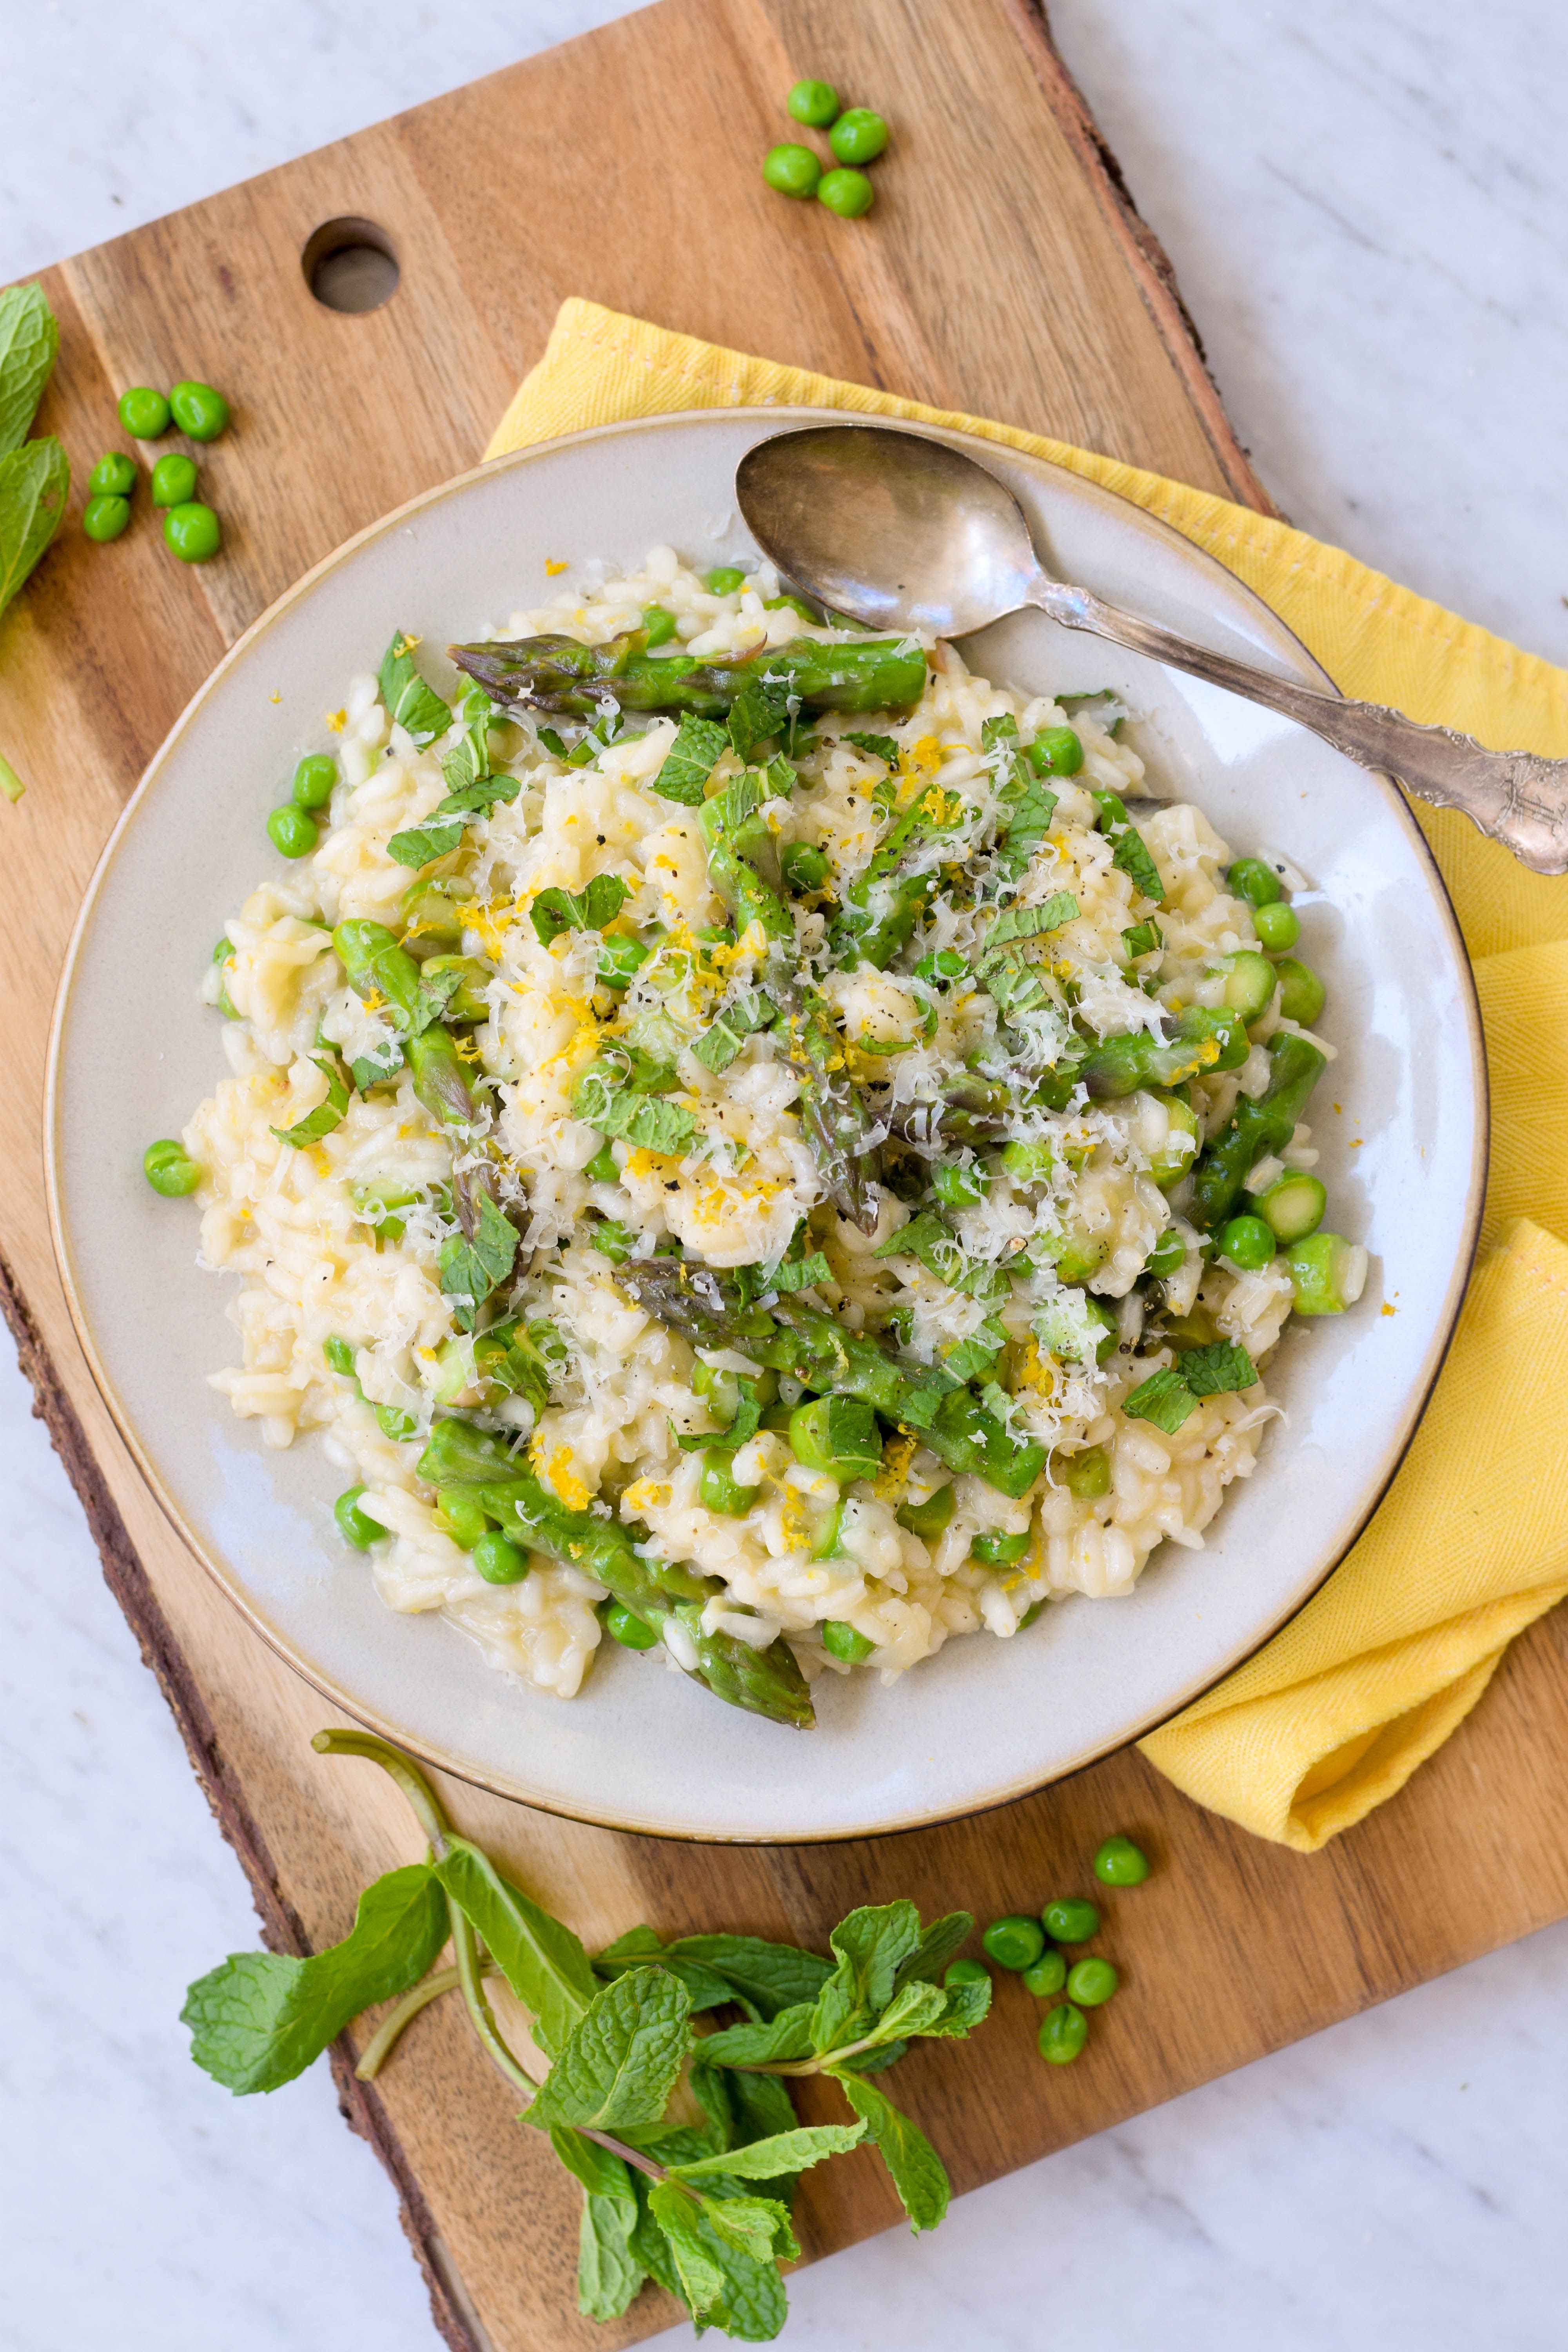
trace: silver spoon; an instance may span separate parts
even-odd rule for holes
[[[939,440],[886,427],[842,426],[782,433],[750,450],[736,471],[738,503],[757,545],[783,573],[831,609],[879,630],[921,629],[960,637],[1025,607],[1186,671],[1273,709],[1315,732],[1363,767],[1394,772],[1409,792],[1431,803],[1458,807],[1531,869],[1549,876],[1568,873],[1568,761],[1517,751],[1494,751],[1449,729],[1420,725],[1399,712],[1300,685],[1215,652],[1048,576],[1038,559],[1023,510],[1003,483],[972,458]]]

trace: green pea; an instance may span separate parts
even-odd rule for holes
[[[761,1491],[759,1486],[742,1485],[734,1475],[732,1455],[720,1449],[710,1448],[704,1454],[700,1483],[700,1500],[705,1507],[720,1515],[733,1517],[745,1516],[755,1505]]]
[[[845,1664],[857,1664],[864,1662],[878,1645],[845,1621],[824,1620],[820,1628],[823,1644],[829,1654]]]
[[[809,148],[797,143],[785,142],[773,146],[764,158],[763,175],[765,184],[776,192],[795,199],[806,199],[818,193],[823,175],[821,163]]]
[[[151,478],[152,502],[157,508],[167,509],[194,500],[197,484],[197,469],[193,460],[184,453],[168,453],[156,461]]]
[[[168,406],[175,425],[191,438],[205,443],[216,439],[226,428],[230,421],[229,404],[221,394],[204,383],[187,380],[175,384],[170,392]]]
[[[1016,1184],[1027,1184],[1044,1182],[1048,1180],[1057,1163],[1057,1151],[1052,1143],[1044,1139],[1026,1142],[1016,1140],[1005,1144],[1000,1155],[1001,1166]]]
[[[841,168],[827,172],[821,177],[816,189],[817,197],[831,212],[842,218],[857,218],[868,213],[875,201],[875,193],[869,179],[858,170]]]
[[[1144,1853],[1125,1835],[1116,1834],[1106,1839],[1096,1852],[1093,1865],[1095,1875],[1105,1885],[1124,1887],[1141,1885],[1150,1876],[1151,1865]]]
[[[657,604],[643,609],[641,617],[649,650],[660,646],[670,641],[677,634],[677,616],[667,608]]]
[[[147,1181],[155,1192],[167,1198],[185,1196],[195,1191],[201,1181],[203,1171],[199,1164],[189,1157],[183,1143],[172,1139],[162,1139],[150,1145],[143,1155],[142,1167]]]
[[[1047,1941],[1037,1920],[1024,1915],[1009,1915],[992,1923],[983,1933],[983,1947],[989,1957],[1006,1969],[1019,1972],[1028,1969],[1041,1958]]]
[[[1070,1454],[1053,1449],[1047,1466],[1051,1478],[1079,1499],[1094,1500],[1101,1498],[1111,1490],[1111,1465],[1109,1453],[1102,1446],[1092,1446]]]
[[[1186,1260],[1186,1245],[1181,1233],[1173,1223],[1164,1228],[1144,1263],[1143,1274],[1163,1279],[1180,1269]]]
[[[316,753],[304,756],[296,766],[291,787],[291,796],[294,805],[302,810],[313,811],[328,804],[338,780],[337,763],[329,754]]]
[[[1117,1990],[1120,1979],[1115,1967],[1109,1961],[1098,1957],[1089,1957],[1079,1960],[1071,1969],[1067,1979],[1067,1989],[1070,2000],[1083,2007],[1097,2007],[1110,2000]]]
[[[1048,1946],[1038,1960],[1023,1972],[1023,1982],[1026,1990],[1037,1998],[1051,1998],[1062,1990],[1067,1981],[1068,1969],[1064,1955]]]
[[[366,1490],[362,1484],[344,1491],[333,1504],[333,1516],[341,1534],[356,1549],[366,1550],[387,1535],[386,1528],[359,1509],[359,1499]]]
[[[1276,969],[1266,957],[1252,950],[1243,950],[1226,958],[1221,968],[1225,973],[1224,1003],[1226,1008],[1238,1015],[1243,1024],[1248,1025],[1259,1019],[1272,1000],[1276,983]]]
[[[1030,1537],[1026,1530],[1021,1533],[991,1530],[977,1533],[972,1540],[971,1556],[985,1565],[1004,1566],[1014,1564],[1024,1557],[1029,1548]]]
[[[163,394],[150,387],[132,387],[122,394],[118,404],[119,418],[123,429],[134,438],[144,441],[159,438],[170,429],[171,405]]]
[[[296,859],[310,854],[317,845],[319,827],[310,813],[288,803],[272,809],[266,821],[266,829],[275,847],[285,857]]]
[[[1084,763],[1084,752],[1081,739],[1072,728],[1064,725],[1042,730],[1026,749],[1026,756],[1036,774],[1071,775],[1080,771]]]
[[[792,1411],[788,1439],[799,1463],[845,1483],[876,1475],[881,1465],[881,1447],[872,1407],[862,1399],[836,1394],[816,1398],[799,1404]]]
[[[1088,2021],[1081,2010],[1069,2001],[1058,2004],[1048,2011],[1039,2028],[1037,2045],[1043,2057],[1055,2065],[1070,2063],[1081,2054],[1088,2039]]]
[[[777,596],[763,600],[763,608],[768,611],[789,610],[806,622],[815,625],[820,623],[820,614],[800,597],[790,593],[782,593]]]
[[[716,566],[705,575],[705,585],[709,593],[717,596],[724,596],[736,593],[744,587],[746,575],[740,568],[732,566]]]
[[[940,1162],[931,1170],[931,1188],[938,1200],[947,1206],[961,1207],[976,1203],[987,1197],[991,1181],[988,1171],[978,1161],[964,1162]]]
[[[1255,908],[1279,902],[1284,897],[1283,884],[1273,869],[1258,858],[1247,857],[1234,862],[1226,872],[1226,887],[1232,895],[1245,901]]]
[[[642,965],[647,961],[650,950],[643,942],[628,934],[617,934],[604,939],[598,956],[595,977],[599,984],[619,992],[627,988]]]
[[[1320,1179],[1305,1171],[1292,1171],[1275,1181],[1257,1201],[1257,1209],[1279,1240],[1289,1244],[1302,1241],[1317,1230],[1326,1211],[1326,1188]]]
[[[948,1989],[967,1983],[987,1983],[991,1981],[990,1973],[980,1960],[969,1957],[952,1960],[944,1969],[942,1980],[943,1986]]]
[[[789,845],[781,852],[780,864],[784,881],[792,890],[804,893],[821,889],[829,878],[831,872],[830,860],[819,846],[797,842]]]
[[[454,1541],[464,1550],[470,1552],[489,1530],[489,1520],[484,1509],[468,1489],[448,1487],[437,1489],[437,1501],[438,1512]]]
[[[1276,1253],[1276,1237],[1270,1226],[1262,1217],[1252,1214],[1242,1214],[1232,1218],[1221,1228],[1216,1238],[1220,1254],[1243,1272],[1259,1270],[1270,1262]]]
[[[92,498],[88,500],[82,514],[82,528],[87,536],[96,542],[104,543],[118,538],[128,528],[131,519],[131,506],[123,496],[111,495]]]
[[[828,133],[828,143],[839,164],[858,165],[875,161],[888,146],[889,131],[885,120],[872,110],[855,107],[839,115]]]
[[[1260,944],[1265,950],[1274,953],[1283,952],[1295,945],[1300,936],[1300,922],[1293,908],[1281,900],[1267,903],[1255,908],[1253,916],[1254,928]]]
[[[606,1218],[593,1226],[588,1236],[592,1246],[606,1256],[612,1264],[621,1264],[637,1246],[637,1234],[623,1222]]]
[[[222,528],[216,513],[204,503],[193,499],[169,509],[164,514],[163,533],[167,546],[184,562],[201,562],[212,559],[222,544]]]
[[[1343,1237],[1327,1231],[1320,1231],[1289,1247],[1282,1261],[1293,1285],[1295,1312],[1306,1316],[1343,1312],[1361,1293],[1358,1280],[1352,1290],[1352,1270],[1363,1265],[1363,1254]]]
[[[623,1646],[634,1651],[643,1652],[658,1645],[659,1637],[657,1633],[623,1603],[613,1601],[603,1607],[602,1622],[612,1638]]]
[[[139,475],[139,469],[134,460],[122,452],[106,452],[89,475],[88,487],[90,499],[115,497],[129,499],[134,491]]]
[[[806,78],[797,81],[791,89],[786,100],[787,110],[793,119],[809,127],[825,128],[833,123],[841,110],[837,93],[832,85],[821,79]]]
[[[529,1560],[527,1553],[498,1531],[491,1529],[481,1536],[474,1547],[471,1559],[474,1570],[486,1581],[499,1586],[520,1583],[529,1571]]]
[[[1100,1912],[1094,1903],[1083,1898],[1064,1898],[1048,1905],[1042,1915],[1045,1932],[1055,1943],[1075,1945],[1089,1941],[1098,1933],[1100,1923]]]
[[[583,1172],[591,1183],[618,1183],[620,1177],[620,1170],[610,1142],[606,1139],[585,1165]]]
[[[1283,1017],[1305,1028],[1311,1028],[1322,1012],[1326,998],[1326,988],[1319,976],[1304,964],[1290,957],[1285,957],[1275,966],[1280,988],[1280,1012]]]
[[[331,1335],[322,1343],[323,1357],[331,1369],[341,1377],[353,1379],[355,1375],[355,1351],[351,1341],[340,1335]]]
[[[373,1406],[374,1416],[383,1435],[392,1442],[403,1443],[412,1439],[417,1432],[417,1422],[414,1416],[388,1403],[375,1402]]]
[[[951,1522],[956,1501],[956,1487],[950,1482],[939,1487],[921,1504],[905,1504],[896,1514],[899,1524],[928,1543],[935,1540]]]

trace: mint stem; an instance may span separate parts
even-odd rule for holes
[[[445,1856],[450,1827],[432,1788],[419,1769],[401,1752],[374,1735],[333,1728],[320,1731],[312,1738],[311,1746],[318,1753],[355,1755],[378,1763],[397,1784],[423,1829],[437,1859]]]
[[[357,2079],[373,2080],[386,2062],[402,2033],[422,2010],[447,1991],[457,1989],[460,1980],[455,1964],[434,1973],[409,1990],[388,2014],[367,2046],[355,2070]],[[482,1964],[483,1974],[498,1974],[494,1962],[487,1959]]]
[[[883,2046],[883,2037],[875,2034],[824,2053],[809,2060],[770,2063],[725,2061],[730,2071],[798,2077],[816,2074],[829,2071],[849,2058],[865,2051]]]

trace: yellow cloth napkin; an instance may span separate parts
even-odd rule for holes
[[[1568,1462],[1563,1399],[1568,1394],[1568,881],[1533,877],[1454,813],[1416,808],[1452,894],[1475,969],[1489,1055],[1494,1128],[1481,1255],[1446,1367],[1405,1464],[1367,1530],[1319,1594],[1258,1654],[1141,1745],[1143,1754],[1191,1797],[1260,1834],[1310,1853],[1394,1793],[1475,1706],[1510,1638],[1568,1591]],[[680,410],[793,404],[878,414],[962,429],[1081,473],[1163,520],[1217,559],[1272,606],[1348,693],[1461,729],[1493,745],[1568,756],[1568,674],[1480,630],[1307,535],[1200,490],[1016,428],[946,412],[697,341],[575,299],[563,304],[543,358],[521,386],[486,455],[497,456],[584,427]]]

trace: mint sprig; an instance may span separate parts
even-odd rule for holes
[[[863,2143],[878,2147],[915,2231],[936,2226],[950,2200],[948,2175],[923,2131],[865,2075],[894,2064],[911,2037],[964,2035],[985,2016],[990,1983],[942,1987],[937,1976],[973,1923],[954,1912],[924,1927],[910,1901],[855,1910],[832,1932],[832,1958],[742,1935],[711,1934],[664,1942],[650,1927],[634,1927],[592,1961],[573,1930],[546,1913],[449,1824],[424,1774],[396,1749],[370,1734],[327,1730],[312,1741],[318,1752],[361,1756],[382,1766],[404,1792],[428,1843],[428,1860],[386,1874],[361,1895],[353,1930],[341,1943],[306,1959],[237,1954],[191,1987],[184,2011],[196,2063],[237,2094],[272,2089],[300,2073],[357,2015],[384,2000],[395,2003],[368,2042],[356,2071],[367,2080],[387,2061],[407,2022],[432,2000],[458,1989],[480,2043],[583,2193],[577,2276],[579,2310],[601,2322],[619,2319],[649,2277],[683,2300],[696,2322],[752,2343],[776,2337],[788,2312],[779,2265],[800,2255],[790,2216],[799,2174]],[[532,2042],[552,2063],[540,2083],[500,2034],[484,1984],[500,1974],[530,2014]],[[807,2073],[831,2076],[848,2105],[849,2121],[801,2124],[783,2078]],[[667,2111],[685,2075],[705,2121],[672,2126]],[[728,2008],[745,2021],[704,2032],[693,2014]],[[436,1966],[449,1937],[453,1964]]]

